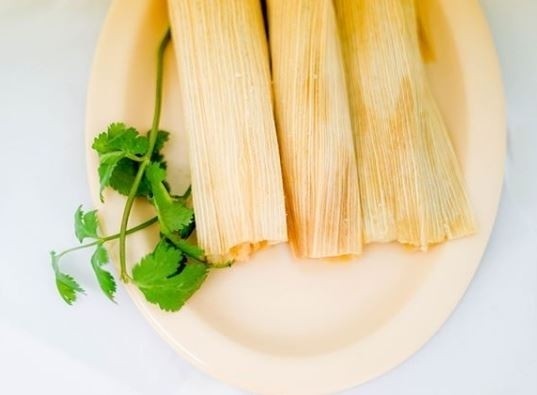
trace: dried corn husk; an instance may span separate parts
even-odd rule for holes
[[[333,6],[331,0],[268,0],[269,31],[274,83],[276,118],[289,216],[289,238],[296,254],[303,257],[319,258],[355,255],[361,252],[361,227],[358,179],[343,61]]]
[[[265,245],[287,241],[287,234],[283,187],[271,98],[268,50],[259,0],[198,0],[194,1],[170,0],[169,7],[180,82],[180,90],[186,127],[189,137],[194,209],[196,213],[198,243],[204,248],[209,260],[215,262],[247,258],[251,252]]]
[[[458,162],[444,122],[428,85],[421,57],[415,4],[414,0],[334,0],[343,44],[358,162],[363,218],[364,242],[389,242],[394,240],[426,250],[429,245],[471,234],[476,230]]]

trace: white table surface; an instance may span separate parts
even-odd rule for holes
[[[0,260],[0,394],[7,394],[241,394],[236,390],[216,381],[193,368],[173,352],[148,325],[120,289],[117,305],[109,304],[92,286],[75,308],[69,308],[58,300],[47,255],[50,249],[66,246],[72,241],[72,213],[79,203],[90,203],[85,171],[83,133],[85,94],[94,48],[110,0],[0,0],[0,163],[1,179],[0,206],[2,253]],[[504,194],[495,230],[477,276],[455,313],[438,334],[418,353],[399,368],[376,380],[346,393],[362,395],[396,394],[401,395],[530,395],[537,394],[537,25],[537,0],[481,0],[493,29],[503,67],[509,116],[509,155]],[[73,273],[91,283],[87,265],[79,264],[88,258],[82,253],[71,260]]]

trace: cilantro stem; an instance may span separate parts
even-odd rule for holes
[[[191,253],[185,246],[186,241],[182,238],[176,235],[172,234],[165,234],[164,236],[174,245],[186,256],[195,261],[203,264],[208,265],[208,261],[201,259],[196,255]]]
[[[182,252],[185,256],[198,263],[206,265],[211,269],[223,269],[231,267],[234,263],[232,261],[219,264],[211,264],[205,259],[200,258],[198,255],[192,253],[186,246],[187,242],[182,238],[176,235],[172,234],[164,234],[164,237],[169,241]]]
[[[140,163],[139,168],[129,193],[123,213],[119,235],[120,276],[122,281],[126,283],[130,280],[127,272],[126,261],[126,239],[128,223],[137,192],[145,171],[151,160],[157,139],[160,121],[162,106],[163,75],[164,63],[164,57],[165,51],[171,39],[171,31],[168,29],[159,46],[157,57],[157,76],[155,98],[155,103],[152,127],[149,136],[149,147],[147,152]]]
[[[135,155],[127,154],[125,157],[133,161],[138,162],[140,162],[144,159],[142,158],[141,158]]]
[[[189,186],[183,195],[181,195],[181,198],[186,200],[186,199],[190,198],[190,197],[192,193],[192,187],[190,184]]]
[[[111,241],[116,240],[120,238],[120,234],[118,233],[113,235],[100,238],[90,243],[85,244],[72,248],[65,250],[55,256],[59,259],[58,260],[62,257],[70,253],[80,250],[88,248]],[[154,217],[126,231],[126,235],[130,235],[146,228],[158,222],[158,217]]]
[[[233,266],[234,262],[230,262],[232,261],[221,264],[211,264],[210,267],[209,265],[210,269],[227,269]]]
[[[145,158],[147,162],[151,159],[158,136],[162,105],[163,76],[164,62],[164,57],[166,49],[171,40],[171,31],[169,28],[159,46],[157,58],[157,78],[156,89],[155,106],[152,127],[149,137],[149,148]]]

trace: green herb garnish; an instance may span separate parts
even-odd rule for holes
[[[189,206],[190,188],[181,196],[173,195],[166,180],[167,174],[165,161],[161,151],[169,137],[169,133],[159,130],[162,103],[163,65],[165,51],[172,39],[168,30],[158,49],[155,107],[152,128],[145,136],[137,130],[122,123],[114,123],[95,138],[92,147],[99,156],[98,172],[100,183],[100,197],[103,202],[103,190],[110,188],[127,197],[123,213],[119,233],[109,236],[100,235],[97,211],[84,212],[80,206],[75,213],[75,235],[81,245],[59,253],[51,252],[51,260],[59,293],[65,302],[71,305],[84,290],[72,276],[61,271],[59,265],[60,259],[71,252],[89,248],[95,248],[90,262],[100,288],[107,298],[113,301],[117,288],[116,280],[110,271],[104,269],[109,260],[105,244],[114,240],[119,240],[120,279],[125,283],[133,283],[143,294],[148,301],[167,311],[178,311],[205,280],[211,267],[205,259],[205,253],[200,247],[188,241],[195,228],[194,210]],[[161,237],[153,252],[144,257],[128,274],[126,260],[127,236],[157,223],[159,224]],[[148,199],[155,209],[157,216],[131,229],[127,228],[134,201],[139,198]],[[92,241],[83,244],[88,239]]]

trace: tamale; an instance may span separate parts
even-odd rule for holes
[[[199,0],[193,1],[169,0],[169,9],[178,70],[182,110],[189,143],[193,197],[198,241],[212,263],[246,259],[253,250],[265,245],[287,241],[286,215],[278,145],[273,114],[268,49],[261,8],[259,0]]]
[[[415,0],[334,0],[342,40],[359,172],[364,241],[368,243],[397,241],[425,250],[431,245],[471,234],[476,230],[461,171],[446,126],[429,87],[420,50]]]
[[[331,0],[268,0],[269,39],[271,51],[277,129],[281,155],[283,176],[289,214],[289,238],[295,254],[302,257],[320,258],[358,255],[361,251],[361,220],[358,178],[344,68],[334,10]]]

